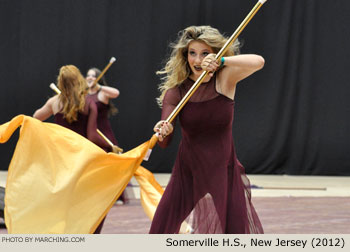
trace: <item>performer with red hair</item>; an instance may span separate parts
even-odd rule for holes
[[[119,152],[119,148],[116,146],[111,147],[97,132],[97,126],[98,110],[95,102],[87,97],[88,89],[86,81],[78,68],[72,65],[61,66],[57,81],[57,85],[61,93],[51,98],[39,109],[34,113],[33,117],[43,121],[47,119],[54,114],[55,122],[60,125],[68,128],[85,137],[100,147],[109,152],[111,151],[117,153]],[[96,229],[95,233],[100,233],[105,219],[103,219],[101,223]]]

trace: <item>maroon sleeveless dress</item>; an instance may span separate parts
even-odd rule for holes
[[[170,180],[157,209],[149,233],[178,233],[183,220],[190,225],[192,233],[236,233],[240,234],[251,233],[263,233],[262,225],[251,202],[250,184],[243,167],[238,160],[235,151],[232,134],[234,103],[232,99],[218,93],[215,86],[216,74],[206,83],[202,83],[195,93],[179,114],[182,136],[177,156]],[[165,120],[189,89],[195,82],[187,78],[180,86],[170,89],[166,93],[163,101],[162,120]],[[171,134],[164,141],[159,143],[161,147],[166,147],[171,139]]]

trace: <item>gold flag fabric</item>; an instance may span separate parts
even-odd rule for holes
[[[121,193],[125,188],[137,169],[139,174],[144,194],[151,193],[158,190],[160,186],[152,179],[153,175],[140,165],[149,147],[154,145],[157,138],[153,137],[148,141],[121,155],[117,155],[113,153],[107,153],[84,137],[68,129],[56,124],[42,122],[31,117],[19,115],[7,123],[0,125],[0,143],[6,142],[17,128],[21,125],[19,138],[8,171],[5,198],[5,222],[9,233],[37,233],[71,233],[93,233]],[[149,215],[155,209],[152,201],[142,205],[152,210],[144,210]],[[146,176],[143,180],[141,176]]]
[[[136,179],[140,186],[140,197],[141,203],[145,212],[150,219],[152,220],[157,207],[161,198],[163,194],[164,190],[158,183],[155,179],[152,173],[143,167],[141,165],[136,171],[134,175]]]

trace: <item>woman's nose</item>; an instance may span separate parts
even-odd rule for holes
[[[199,64],[202,62],[202,57],[198,56],[195,58],[195,62]]]

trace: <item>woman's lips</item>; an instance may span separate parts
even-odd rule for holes
[[[197,71],[202,71],[202,68],[199,66],[194,66],[194,69]]]

